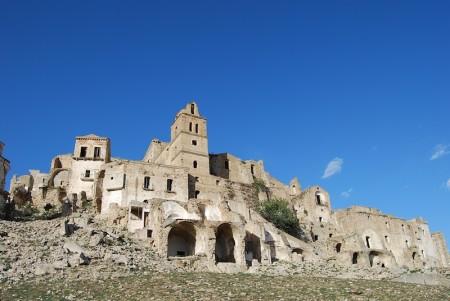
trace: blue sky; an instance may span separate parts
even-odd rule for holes
[[[450,239],[450,190],[445,186],[450,177],[450,45],[450,2],[444,1],[246,1],[0,1],[0,99],[1,107],[0,140],[6,142],[5,156],[11,160],[12,173],[24,174],[30,168],[48,171],[52,156],[73,151],[74,136],[92,133],[111,137],[113,156],[134,159],[142,158],[151,138],[169,139],[169,128],[175,114],[187,102],[195,98],[209,122],[210,152],[230,152],[244,159],[264,159],[267,171],[285,182],[298,175],[303,187],[320,184],[330,191],[334,208],[342,208],[354,204],[376,207],[387,213],[406,218],[421,216],[429,221],[432,230],[442,230]],[[327,166],[333,159],[337,159],[327,171]]]

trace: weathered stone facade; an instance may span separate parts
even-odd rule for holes
[[[7,194],[4,189],[5,188],[6,176],[8,172],[10,167],[10,163],[7,159],[3,157],[3,150],[5,145],[4,143],[0,141],[0,217],[4,207],[5,207],[7,198]]]
[[[242,160],[230,154],[210,154],[208,150],[207,120],[200,115],[197,103],[189,104],[178,113],[171,128],[171,142],[163,142],[157,139],[152,140],[142,161],[125,160],[111,157],[110,139],[93,135],[77,137],[73,154],[56,156],[53,160],[48,175],[32,170],[29,175],[13,178],[10,191],[14,198],[27,197],[37,206],[53,205],[63,202],[91,202],[96,206],[98,214],[107,218],[117,215],[120,210],[127,212],[125,221],[129,231],[141,239],[148,240],[156,251],[172,260],[179,258],[202,261],[212,269],[223,271],[241,269],[251,265],[270,264],[276,260],[293,261],[305,261],[334,260],[343,264],[390,268],[397,267],[415,268],[432,267],[445,267],[449,264],[447,247],[442,234],[431,234],[427,223],[418,219],[407,221],[384,214],[373,208],[355,207],[333,212],[329,195],[322,187],[313,186],[304,190],[295,176],[287,186],[273,177],[265,170],[263,161]],[[296,213],[305,237],[300,239],[283,232],[267,221],[255,210],[259,202],[274,198],[285,199]]]

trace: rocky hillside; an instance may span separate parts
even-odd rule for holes
[[[208,268],[197,264],[196,258],[187,258],[183,260],[168,261],[153,252],[149,242],[136,240],[121,226],[111,226],[92,214],[84,213],[65,218],[22,222],[0,221],[0,300],[9,300],[50,299],[51,295],[57,300],[81,300],[115,299],[122,294],[130,295],[130,300],[156,295],[155,300],[167,293],[168,300],[178,300],[182,298],[205,300],[211,295],[221,299],[274,300],[272,299],[296,300],[317,295],[317,299],[326,298],[360,298],[365,299],[377,296],[382,297],[384,291],[397,298],[399,292],[405,292],[406,296],[418,296],[429,299],[435,298],[443,300],[442,296],[449,296],[449,289],[441,285],[450,285],[448,271],[412,271],[341,266],[332,261],[326,262],[296,264],[281,262],[268,266],[255,266],[245,272],[231,275],[215,273],[207,274]],[[395,283],[391,280],[439,285],[432,287]],[[343,279],[366,279],[371,281],[345,280]]]

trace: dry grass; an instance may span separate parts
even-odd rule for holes
[[[443,287],[408,284],[387,281],[347,280],[328,278],[317,278],[297,276],[269,276],[246,274],[183,273],[151,273],[147,275],[101,280],[82,279],[74,281],[69,281],[56,277],[45,280],[25,282],[16,284],[0,284],[0,300],[120,300],[267,300],[428,300],[450,300],[450,289]]]

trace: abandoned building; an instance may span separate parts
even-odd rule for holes
[[[0,206],[4,206],[5,202],[6,202],[7,194],[4,189],[5,187],[6,178],[7,172],[8,172],[10,167],[10,163],[7,159],[3,157],[3,150],[5,145],[4,143],[0,141]]]
[[[273,177],[265,170],[263,161],[243,160],[229,153],[210,154],[208,148],[207,120],[201,116],[197,105],[194,101],[177,113],[171,128],[171,138],[168,143],[153,138],[142,160],[134,161],[111,157],[111,143],[108,138],[91,135],[76,137],[73,153],[55,156],[48,174],[32,169],[28,175],[11,178],[10,196],[19,202],[29,201],[39,207],[69,202],[80,206],[88,201],[95,207],[100,217],[111,218],[114,222],[123,224],[139,239],[147,240],[159,254],[172,260],[183,259],[201,260],[213,269],[222,271],[260,264],[270,264],[277,260],[292,261],[304,261],[333,260],[343,264],[385,268],[398,267],[414,268],[423,267],[445,267],[449,265],[449,257],[443,234],[431,233],[426,222],[420,219],[405,220],[384,214],[374,208],[358,207],[337,211],[332,210],[329,194],[322,187],[313,186],[303,190],[298,179],[294,177],[287,186]],[[294,237],[278,229],[260,215],[256,209],[258,202],[277,197],[287,201],[296,214],[304,234],[303,238]],[[0,182],[4,184],[4,175],[8,165],[0,155],[3,165]]]

